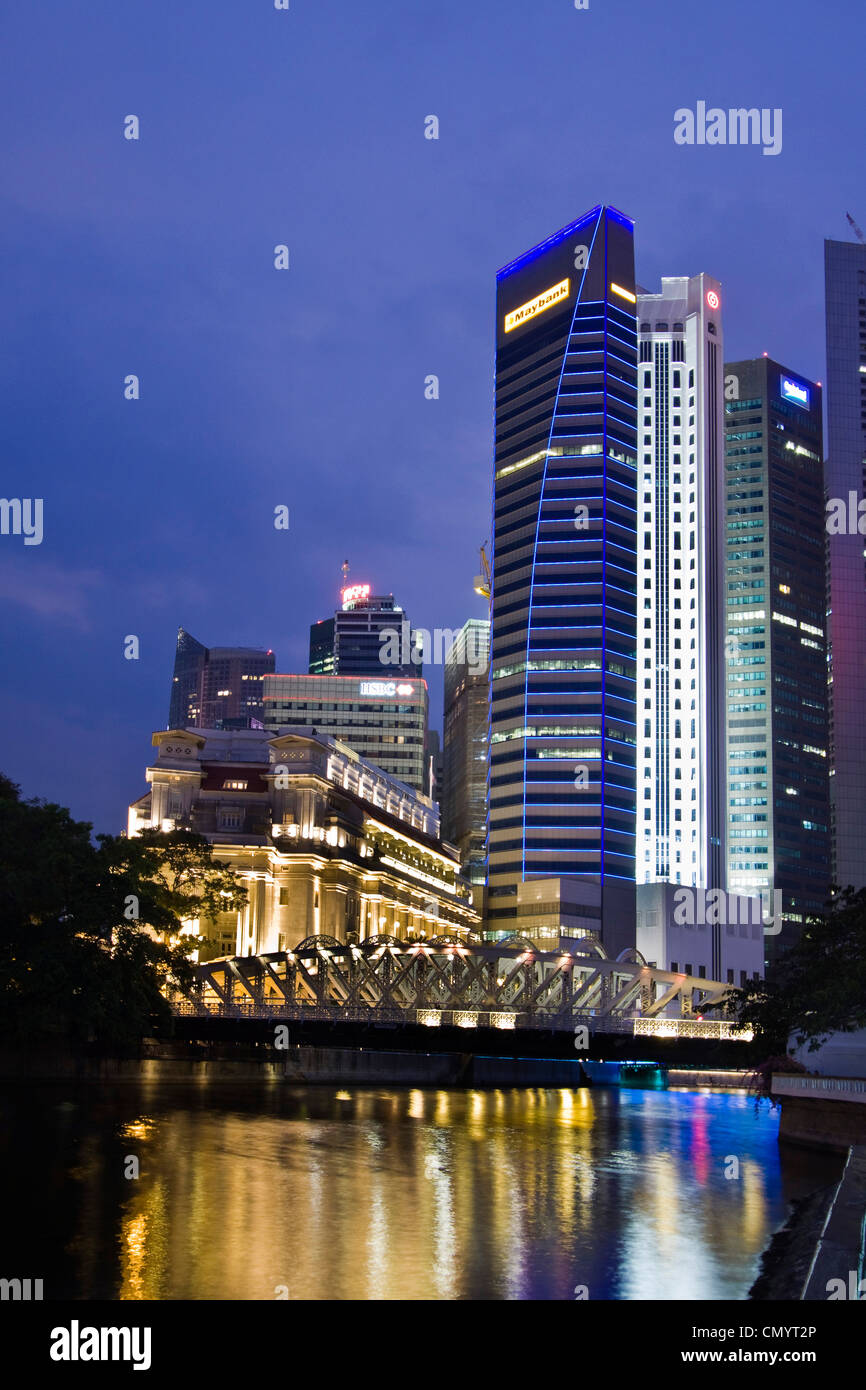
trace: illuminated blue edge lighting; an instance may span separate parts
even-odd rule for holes
[[[529,669],[532,634],[532,613],[535,567],[538,556],[539,536],[548,466],[559,399],[568,356],[568,348],[574,328],[581,295],[598,233],[603,220],[603,207],[599,205],[590,213],[580,220],[581,224],[593,216],[597,218],[589,250],[575,298],[573,313],[567,336],[554,405],[551,414],[548,438],[540,486],[535,540],[533,550],[527,614],[526,669],[524,673],[524,728],[528,720]],[[523,805],[522,875],[525,881],[526,863],[526,805],[527,771],[526,745],[524,740],[522,763]],[[561,240],[580,224],[576,223],[558,233],[556,239]],[[555,242],[553,239],[528,254],[530,259]],[[603,452],[607,449],[604,436]],[[492,680],[488,685],[492,690]]]
[[[634,221],[610,205],[598,204],[584,215],[561,229],[531,249],[507,264],[497,272],[497,282],[510,275],[563,241],[581,227],[604,212],[633,233]],[[591,301],[596,304],[605,301]]]

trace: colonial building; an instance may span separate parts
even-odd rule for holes
[[[461,878],[458,851],[439,839],[439,813],[431,799],[395,780],[337,740],[305,729],[276,735],[254,730],[172,730],[152,735],[158,755],[146,774],[150,790],[130,806],[128,832],[132,837],[145,828],[185,827],[205,836],[213,846],[215,859],[228,863],[246,884],[249,898],[242,911],[221,914],[218,920],[194,922],[192,929],[202,940],[200,957],[255,954],[290,949],[311,935],[328,935],[342,942],[384,933],[403,939],[466,934],[480,925],[467,883]]]

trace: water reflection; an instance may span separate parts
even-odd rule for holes
[[[629,1090],[364,1091],[142,1087],[99,1092],[79,1090],[72,1104],[44,1091],[28,1096],[7,1092],[2,1104],[6,1140],[0,1152],[7,1191],[21,1191],[44,1213],[44,1227],[4,1241],[4,1265],[34,1271],[35,1238],[47,1297],[146,1299],[274,1299],[285,1286],[291,1299],[571,1299],[576,1285],[586,1285],[590,1299],[742,1299],[755,1275],[759,1254],[785,1215],[787,1198],[833,1178],[839,1161],[801,1157],[802,1171],[780,1165],[776,1118],[741,1095]],[[138,1158],[140,1177],[127,1179],[130,1155]]]

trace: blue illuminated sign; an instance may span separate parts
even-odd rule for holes
[[[806,409],[810,409],[810,392],[806,386],[790,378],[782,376],[781,381],[781,394],[783,398]]]

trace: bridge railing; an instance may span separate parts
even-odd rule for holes
[[[280,1022],[323,1022],[370,1025],[418,1025],[427,1027],[492,1028],[504,1030],[533,1030],[555,1032],[572,1032],[584,1025],[590,1032],[619,1033],[623,1035],[748,1041],[752,1034],[724,1021],[668,1018],[648,1019],[595,1014],[591,1012],[537,1012],[464,1008],[443,1009],[311,1004],[289,1004],[281,1000],[256,1001],[247,999],[228,1003],[220,1001],[177,1001],[172,1009],[177,1016]]]
[[[754,1035],[751,1029],[740,1027],[733,1022],[722,1020],[705,1020],[662,1017],[664,1018],[637,1018],[633,1020],[635,1036],[673,1037],[680,1038],[702,1038],[746,1042],[751,1041]]]
[[[857,1103],[866,1103],[866,1079],[858,1078],[840,1078],[820,1076],[807,1076],[787,1074],[773,1074],[771,1082],[771,1094],[776,1095],[807,1098],[812,1097],[833,1100],[848,1100]]]

